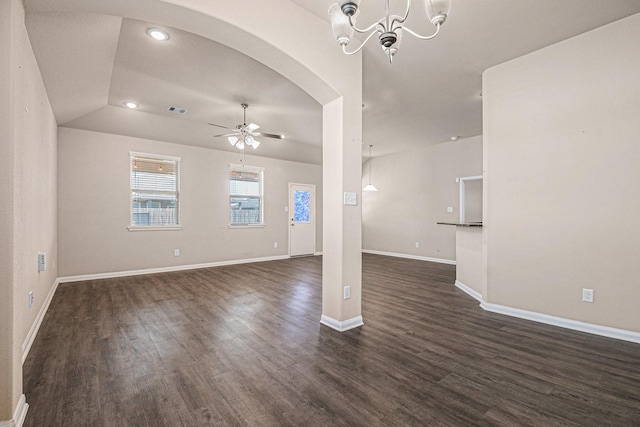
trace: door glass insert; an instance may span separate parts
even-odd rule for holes
[[[306,191],[294,190],[294,222],[299,223],[310,223],[310,192]]]

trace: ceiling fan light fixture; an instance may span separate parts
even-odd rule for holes
[[[230,145],[242,150],[247,146],[253,147],[256,150],[261,143],[255,137],[262,137],[278,139],[282,139],[286,136],[283,134],[275,134],[263,132],[257,132],[255,131],[261,127],[254,123],[246,124],[246,111],[248,107],[248,104],[242,102],[241,106],[243,109],[243,123],[238,125],[233,128],[212,123],[207,123],[210,125],[226,129],[231,132],[219,135],[215,135],[214,137],[226,137]]]

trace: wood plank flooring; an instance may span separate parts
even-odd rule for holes
[[[392,426],[415,425],[444,426],[640,426],[640,345],[552,327],[483,311],[474,300],[454,287],[454,266],[366,254],[363,258],[363,327],[342,334],[321,325],[321,258],[315,257],[66,284],[60,285],[24,366],[24,388],[29,406],[25,426]]]

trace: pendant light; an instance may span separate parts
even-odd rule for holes
[[[372,164],[371,150],[373,145],[369,145],[369,184],[364,187],[363,191],[374,192],[378,191],[376,187],[371,183],[371,162]]]

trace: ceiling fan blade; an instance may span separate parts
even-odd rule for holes
[[[209,125],[218,127],[230,130],[233,130],[233,128],[231,128],[224,126],[212,123],[208,123]]]
[[[252,133],[260,127],[260,126],[254,123],[249,123],[251,124],[247,125],[245,129],[249,132]]]
[[[229,133],[217,135],[214,135],[214,137],[223,137],[236,136],[239,134],[234,132],[235,133]]]
[[[284,135],[278,134],[273,134],[261,132],[255,132],[254,135],[257,136],[262,136],[270,138],[280,139],[284,139],[285,137]]]

